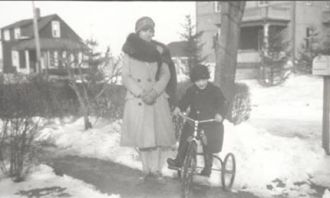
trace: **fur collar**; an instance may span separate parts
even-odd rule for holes
[[[156,47],[155,43],[153,42],[149,42],[145,41],[139,37],[136,33],[132,33],[130,34],[129,34],[122,48],[123,52],[124,52],[133,58],[134,58],[141,61],[148,62],[160,62],[161,60],[161,56]]]
[[[148,62],[158,62],[157,67],[158,66],[156,74],[156,80],[158,81],[159,79],[161,63],[164,62],[168,64],[171,76],[166,88],[166,91],[170,97],[169,101],[172,107],[177,105],[176,91],[177,87],[177,79],[175,66],[171,58],[170,52],[166,45],[160,42],[153,40],[151,42],[147,42],[142,39],[135,33],[128,34],[128,36],[122,48],[122,51],[127,54],[131,57],[141,61]],[[158,51],[156,46],[160,47],[163,50]]]

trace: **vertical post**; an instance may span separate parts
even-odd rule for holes
[[[324,76],[323,79],[324,86],[323,93],[323,118],[322,141],[322,145],[328,155],[330,155],[330,115],[329,117],[330,111],[330,76]]]
[[[214,81],[217,85],[221,85],[221,82],[224,81],[221,76],[224,71],[224,56],[226,55],[227,43],[229,39],[228,38],[229,34],[227,32],[229,29],[229,21],[228,17],[229,13],[229,2],[226,2],[222,1],[221,4],[221,30],[220,28],[221,35],[218,39],[217,43],[216,52],[216,57],[215,55],[216,61],[216,65]]]
[[[269,42],[269,23],[266,22],[263,27],[264,29],[264,33],[263,31],[264,35],[263,34],[264,39],[263,41],[264,43],[264,50],[266,51],[264,51],[266,55],[268,54]]]
[[[199,32],[199,26],[197,25],[199,25],[197,20],[198,14],[198,1],[196,1],[195,4],[195,20],[196,28],[196,32]]]
[[[29,51],[27,50],[25,50],[25,59],[26,65],[27,73],[30,73],[31,69],[30,71],[30,66]]]
[[[295,59],[296,55],[295,54],[296,42],[295,38],[296,39],[295,35],[296,33],[296,1],[292,1],[291,16],[291,28],[292,32],[291,33],[292,49],[291,54],[292,52],[292,64],[295,71]]]
[[[41,72],[41,68],[40,59],[41,55],[40,48],[40,42],[39,37],[38,24],[37,13],[34,3],[34,1],[32,1],[33,13],[33,21],[34,33],[36,48],[36,56],[37,54],[36,61],[36,68],[37,72]]]

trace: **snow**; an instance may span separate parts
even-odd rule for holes
[[[23,196],[19,195],[23,192],[28,191],[33,189],[52,188],[55,190],[51,191],[44,190],[39,193],[43,195],[42,197],[47,198],[56,197],[60,197],[61,193],[66,193],[72,196],[70,197],[89,198],[91,197],[96,198],[119,198],[119,195],[109,195],[103,194],[97,191],[94,186],[85,183],[81,181],[65,175],[62,177],[56,176],[51,168],[45,165],[40,165],[34,168],[33,174],[28,176],[25,182],[15,183],[9,179],[5,179],[1,180],[0,185],[0,198],[18,198]]]
[[[313,183],[330,189],[330,156],[326,155],[321,145],[322,121],[323,82],[321,77],[293,75],[283,84],[276,87],[263,87],[253,80],[242,81],[250,87],[252,103],[251,120],[235,126],[225,120],[225,138],[223,150],[219,155],[223,158],[229,151],[235,155],[237,168],[233,191],[249,191],[261,197],[269,197],[282,194],[292,197],[313,197],[315,190],[311,187]],[[136,169],[142,168],[136,149],[119,146],[121,120],[110,122],[106,120],[99,120],[94,128],[87,131],[83,131],[83,119],[79,119],[74,122],[68,122],[62,123],[57,121],[42,130],[39,136],[39,140],[50,140],[60,148],[69,154],[114,161]],[[0,190],[0,196],[11,195],[20,190],[34,187],[47,186],[66,186],[75,197],[87,197],[75,193],[81,192],[80,187],[94,194],[88,197],[109,197],[106,194],[101,194],[87,184],[67,176],[61,177],[55,176],[49,167],[42,165],[26,182],[13,185],[7,180],[0,180],[0,189],[7,189],[5,193]],[[273,129],[279,128],[268,125],[261,125],[265,120],[275,124],[284,129],[280,133]],[[212,185],[219,185],[219,176],[214,173],[209,180]],[[164,167],[163,173],[168,176],[173,176],[174,172]],[[329,190],[325,190],[322,198],[330,198]],[[79,186],[79,192],[75,190],[74,186]],[[168,156],[176,154],[169,151]],[[109,195],[116,197],[121,195]]]
[[[322,198],[330,198],[330,191],[328,190],[326,190]]]

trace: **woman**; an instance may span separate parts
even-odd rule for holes
[[[169,104],[169,96],[166,91],[167,87],[173,87],[175,79],[175,69],[169,68],[170,60],[166,54],[169,55],[168,51],[163,44],[153,41],[155,22],[149,17],[143,17],[136,21],[135,29],[135,33],[130,33],[123,47],[124,56],[123,60],[122,75],[123,84],[127,90],[125,101],[121,140],[121,146],[137,147],[141,158],[145,179],[152,178],[156,178],[162,180],[161,172],[165,157],[164,155],[167,149],[175,144],[175,136]],[[168,85],[172,83],[172,86]]]

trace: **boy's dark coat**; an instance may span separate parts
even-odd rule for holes
[[[202,120],[209,119],[213,119],[217,113],[225,117],[226,111],[225,102],[225,98],[220,88],[209,82],[207,86],[204,90],[200,90],[196,85],[194,85],[187,89],[186,93],[182,98],[179,103],[179,107],[182,111],[186,111],[188,107],[190,107],[190,111],[188,116],[194,119]],[[200,125],[200,128],[204,130],[207,138],[208,144],[206,148],[208,152],[215,153],[220,152],[222,148],[223,136],[224,128],[223,123],[215,122],[210,123],[205,123]],[[181,138],[187,139],[191,135],[193,131],[193,126],[185,122],[182,132]]]

